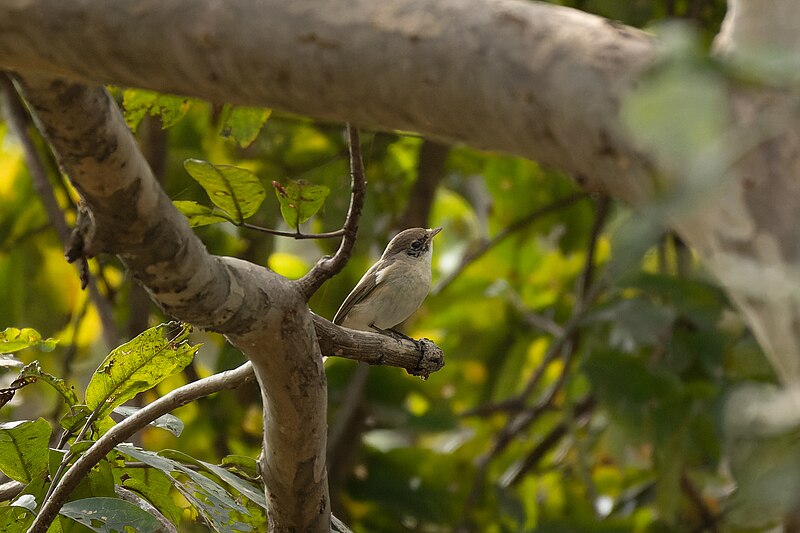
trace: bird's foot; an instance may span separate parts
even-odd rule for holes
[[[408,340],[414,342],[416,341],[414,339],[402,333],[392,329],[388,329],[384,330],[372,325],[371,327],[377,332],[384,335],[388,336],[396,340]]]

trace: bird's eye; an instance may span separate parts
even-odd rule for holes
[[[413,250],[418,250],[420,249],[422,245],[421,241],[417,240],[415,240],[410,245]]]

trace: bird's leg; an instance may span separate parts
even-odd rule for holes
[[[409,340],[414,342],[414,339],[402,333],[390,328],[385,330],[379,328],[373,324],[371,324],[370,327],[379,333],[390,337],[396,340]]]

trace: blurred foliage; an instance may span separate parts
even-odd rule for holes
[[[585,196],[525,223],[531,213],[579,191],[567,177],[532,161],[455,146],[450,151],[427,225],[445,227],[435,244],[433,294],[405,326],[406,333],[435,340],[447,354],[446,367],[424,383],[394,368],[371,367],[363,393],[352,385],[357,366],[347,360],[328,361],[331,427],[347,416],[346,440],[329,458],[333,510],[356,532],[446,531],[715,531],[725,519],[732,526],[759,528],[775,523],[795,501],[788,496],[775,503],[771,493],[797,494],[797,431],[791,420],[770,432],[761,418],[742,420],[726,399],[753,406],[780,404],[774,376],[752,336],[723,294],[678,238],[664,229],[667,218],[698,206],[717,184],[726,156],[716,151],[727,127],[724,108],[725,77],[705,55],[724,13],[723,0],[557,1],[660,33],[666,42],[663,59],[624,108],[627,123],[641,141],[656,147],[665,164],[692,177],[684,188],[662,182],[652,209],[636,214],[614,204],[606,216],[602,199]],[[115,91],[149,158],[163,154],[163,187],[184,213],[217,218],[196,230],[212,253],[238,256],[296,279],[322,255],[334,251],[337,241],[288,240],[249,230],[224,219],[287,231],[286,210],[307,234],[339,229],[349,202],[347,147],[343,127],[260,109],[218,108],[204,102],[134,90]],[[19,144],[0,122],[0,327],[30,327],[43,333],[16,357],[83,390],[102,359],[115,347],[104,345],[96,306],[81,288],[32,186]],[[246,468],[260,451],[262,422],[258,389],[253,385],[198,401],[174,411],[184,428],[180,436],[154,427],[143,432],[123,455],[150,466],[122,480],[110,462],[111,481],[134,490],[187,531],[205,531],[216,511],[198,493],[207,481],[228,483],[215,465],[223,461]],[[312,310],[329,318],[396,230],[419,170],[422,139],[398,133],[361,133],[369,186],[355,254],[342,274],[325,284],[311,300]],[[104,256],[90,266],[101,293],[110,303],[123,342],[164,319],[153,305],[147,306],[117,259]],[[203,346],[189,366],[142,392],[133,402],[139,406],[185,383],[240,364],[245,359],[218,335],[196,331],[190,338]],[[0,420],[35,420],[23,428],[46,440],[42,417],[54,427],[67,411],[60,393],[41,386],[24,388],[0,412]],[[330,194],[307,211],[283,197],[263,194],[274,182],[308,184]],[[250,201],[246,215],[238,201],[219,204],[193,170],[211,171],[215,186],[230,186],[230,172],[248,186],[236,191]],[[48,159],[54,192],[69,223],[74,222],[76,194]],[[239,518],[258,510],[246,497],[225,509]],[[25,519],[22,507],[0,507],[0,524]],[[656,24],[669,16],[685,20],[694,29],[675,31]],[[0,363],[1,387],[14,380],[18,367]],[[352,394],[363,395],[354,412],[341,409]]]

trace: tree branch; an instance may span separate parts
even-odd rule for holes
[[[330,511],[325,467],[327,387],[322,358],[305,297],[294,284],[263,267],[236,258],[211,256],[158,184],[114,102],[104,89],[28,73],[22,76],[22,90],[61,165],[81,195],[84,204],[83,217],[73,235],[82,246],[74,251],[90,256],[100,253],[116,254],[166,313],[201,328],[221,332],[252,361],[264,402],[264,447],[271,452],[262,456],[262,474],[267,494],[270,528],[326,532],[330,526]]]
[[[0,65],[10,68],[34,70],[54,75],[201,97],[211,101],[273,107],[334,122],[352,122],[368,129],[415,131],[432,140],[446,144],[465,143],[474,147],[522,155],[577,175],[590,190],[611,190],[628,200],[643,200],[650,192],[649,163],[627,138],[618,116],[621,96],[654,56],[654,40],[644,32],[575,10],[536,2],[483,2],[456,0],[323,0],[286,2],[279,0],[165,0],[145,11],[137,0],[123,0],[107,6],[90,0],[41,0],[31,3],[0,3]],[[464,73],[477,73],[470,83],[464,83]]]
[[[632,139],[621,118],[622,101],[654,59],[656,45],[646,33],[575,10],[537,2],[440,0],[298,0],[292,3],[278,0],[165,0],[145,11],[136,0],[102,4],[89,0],[40,0],[36,2],[0,2],[0,67],[195,96],[217,102],[274,107],[326,120],[351,121],[376,130],[411,130],[433,140],[522,155],[565,171],[590,191],[601,191],[639,206],[652,199],[654,175],[663,175],[666,183],[683,184],[698,177],[676,169],[675,156],[659,152],[661,142]],[[793,214],[800,211],[795,178],[800,168],[800,121],[790,115],[786,128],[752,148],[752,152],[723,171],[727,177],[699,210],[678,213],[668,221],[700,255],[742,311],[783,382],[800,382],[800,310],[793,301],[800,258]],[[798,73],[798,31],[790,24],[800,16],[800,4],[792,0],[753,3],[733,0],[714,49],[718,54],[766,80],[766,89],[753,83],[728,91],[732,123],[744,131],[755,129],[762,117],[778,112],[798,97],[791,85]],[[752,291],[754,274],[770,271],[769,289]],[[464,72],[475,73],[474,83],[464,84]]]
[[[431,373],[436,372],[444,366],[444,356],[442,350],[434,343],[428,339],[415,340],[395,339],[385,335],[353,330],[337,326],[325,319],[312,313],[321,352],[326,356],[334,356],[357,360],[365,363],[394,366],[406,369],[408,373],[427,379]]]
[[[366,182],[359,137],[358,130],[348,123],[347,127],[350,158],[351,188],[351,200],[343,227],[343,237],[334,256],[321,258],[314,267],[297,282],[307,299],[311,297],[325,281],[340,272],[344,267],[352,254],[357,236],[358,226],[366,195]]]
[[[223,390],[237,388],[254,378],[252,365],[248,362],[235,369],[217,374],[183,386],[174,390],[143,408],[114,426],[83,453],[58,482],[49,499],[44,502],[28,532],[31,533],[44,533],[52,522],[71,493],[91,468],[101,460],[118,444],[124,441],[159,417],[177,408],[200,398]]]
[[[535,404],[511,416],[497,436],[491,448],[478,459],[475,478],[466,500],[464,518],[458,529],[463,531],[470,521],[469,512],[479,500],[491,461],[506,449],[516,436],[529,427],[551,406],[567,380],[579,341],[578,328],[584,315],[603,287],[603,282],[591,285],[594,274],[595,253],[600,234],[608,215],[610,203],[608,197],[600,197],[597,202],[593,224],[588,243],[583,269],[578,281],[578,297],[572,311],[572,315],[562,329],[561,335],[552,340],[541,363],[522,391],[515,397],[505,403],[513,407],[523,405],[536,388],[550,363],[563,353],[563,362],[561,370],[555,381]]]

